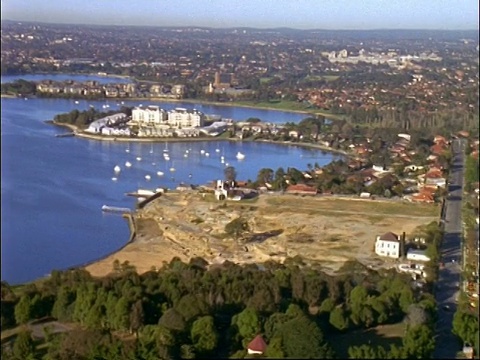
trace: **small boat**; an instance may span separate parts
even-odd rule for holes
[[[107,212],[116,212],[125,213],[129,213],[132,211],[128,208],[117,207],[104,205],[102,207],[102,211]]]
[[[202,149],[200,152],[202,155],[205,154],[205,150]]]
[[[224,156],[219,157],[222,159],[220,160],[224,160]]]
[[[138,161],[141,161],[143,159],[140,157],[136,157],[137,162]]]
[[[153,145],[152,143],[151,148],[149,152],[151,154],[153,154]]]
[[[157,164],[154,162],[152,162],[152,166],[155,166]]]
[[[128,148],[124,151],[127,153],[131,152],[130,151]]]
[[[116,177],[112,177],[112,179],[111,177],[112,181],[116,181],[119,179]]]
[[[145,175],[145,179],[148,181],[151,180],[151,176],[149,175]]]
[[[205,154],[206,157],[209,157],[210,155],[207,151]]]
[[[223,165],[225,162],[225,161],[222,157],[221,162]]]
[[[161,171],[158,171],[157,174],[158,176],[162,176],[165,174]]]
[[[125,164],[126,167],[130,167],[133,165],[128,161],[126,161]]]
[[[187,158],[189,156],[186,154],[184,154],[184,157]]]
[[[220,152],[220,149],[216,148],[218,149],[215,149],[215,152],[218,153]]]
[[[240,152],[237,152],[236,157],[238,160],[243,160],[245,157],[245,155]]]
[[[175,172],[176,170],[173,166],[169,169],[170,171],[171,172]]]
[[[75,100],[75,104],[79,104],[79,103],[78,99],[76,102]]]
[[[117,173],[121,171],[121,170],[120,166],[116,165],[114,168],[114,171]]]

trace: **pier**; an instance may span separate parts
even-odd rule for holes
[[[131,209],[127,208],[111,206],[103,205],[102,207],[102,211],[105,212],[119,213],[123,214],[125,213],[129,214],[131,213]]]

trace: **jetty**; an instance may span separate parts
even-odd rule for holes
[[[103,205],[102,207],[102,211],[104,212],[108,212],[125,214],[125,213],[129,214],[131,213],[131,209],[122,207],[117,207],[113,206]]]

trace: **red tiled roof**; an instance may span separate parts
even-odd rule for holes
[[[249,343],[248,348],[250,350],[263,353],[266,351],[267,345],[261,335],[258,335]]]
[[[305,184],[298,184],[294,185],[290,185],[286,190],[288,192],[293,192],[310,193],[315,194],[317,193],[317,189],[315,187],[309,186]]]

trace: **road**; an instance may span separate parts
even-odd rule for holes
[[[456,310],[456,303],[455,299],[458,293],[461,282],[462,243],[462,229],[461,204],[463,188],[463,182],[464,146],[466,146],[464,140],[457,139],[452,141],[452,147],[453,161],[449,181],[449,194],[446,201],[446,206],[443,221],[445,233],[441,250],[441,261],[446,265],[439,270],[439,276],[435,293],[435,297],[438,305],[438,319],[436,329],[436,346],[433,359],[454,359],[458,351],[462,349],[458,339],[452,332],[452,323],[454,314]]]

